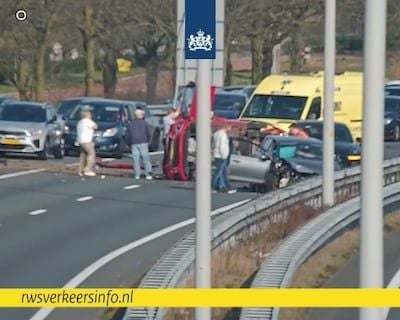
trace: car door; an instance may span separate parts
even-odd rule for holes
[[[262,155],[264,152],[254,145],[252,142],[240,139],[234,139],[233,142],[234,147],[231,153],[230,163],[228,172],[231,180],[252,183],[259,183],[261,184],[265,182],[266,173],[269,171],[271,165],[271,161],[266,159],[262,159]]]

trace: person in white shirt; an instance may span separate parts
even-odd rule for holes
[[[77,141],[80,147],[79,175],[91,176],[95,176],[96,174],[93,170],[95,162],[95,151],[94,144],[93,140],[95,131],[97,129],[97,125],[93,122],[91,112],[89,107],[82,107],[81,115],[81,119],[77,125]]]
[[[230,187],[228,175],[228,160],[230,152],[230,143],[228,133],[231,129],[231,125],[229,123],[225,123],[222,128],[215,132],[213,139],[214,146],[213,151],[213,156],[215,160],[215,165],[216,167],[212,181],[212,187],[214,191],[228,191]]]

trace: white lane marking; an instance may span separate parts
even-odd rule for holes
[[[140,188],[140,185],[129,185],[131,186],[126,186],[122,189],[127,190],[131,190],[135,189]]]
[[[387,289],[396,289],[400,288],[400,268],[395,275],[391,280],[387,287]],[[386,320],[388,316],[391,308],[384,308],[382,309],[383,315],[382,319]]]
[[[33,169],[35,170],[30,170],[18,172],[16,172],[0,175],[0,180],[2,180],[16,177],[26,175],[37,173],[39,173],[45,171],[44,169]]]
[[[126,245],[102,257],[77,274],[76,276],[63,286],[63,289],[72,288],[76,288],[99,269],[108,263],[122,255],[132,250],[149,242],[157,239],[167,234],[177,230],[194,223],[196,219],[192,218],[173,225],[172,225]],[[224,212],[243,205],[252,199],[247,199],[242,201],[231,204],[212,211],[211,216],[215,216]],[[48,316],[55,308],[42,308],[34,314],[29,320],[45,320]]]
[[[88,201],[93,199],[93,197],[91,196],[84,196],[86,197],[81,197],[76,199],[77,202],[83,202]]]
[[[39,210],[32,211],[27,214],[34,216],[42,214],[47,212],[47,210],[45,209],[37,209]]]

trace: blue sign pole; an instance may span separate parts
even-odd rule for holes
[[[211,72],[211,65],[210,60],[216,58],[216,43],[215,39],[216,29],[216,4],[215,0],[185,0],[185,36],[186,40],[185,53],[185,59],[198,59],[197,89],[196,136],[196,233],[195,268],[195,278],[196,288],[211,288],[211,102],[210,98]],[[211,308],[197,308],[195,314],[195,320],[211,320]]]
[[[216,43],[215,39],[216,33],[216,0],[185,0],[185,36],[186,40],[185,53],[185,59],[216,59]]]

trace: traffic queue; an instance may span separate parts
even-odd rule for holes
[[[147,179],[152,179],[152,168],[148,153],[164,148],[162,166],[165,179],[184,180],[195,180],[196,108],[197,110],[196,85],[192,82],[180,89],[175,105],[168,105],[169,110],[162,123],[152,114],[149,105],[140,101],[127,101],[88,97],[71,98],[63,101],[55,108],[49,104],[18,101],[12,98],[0,98],[0,154],[12,153],[33,154],[44,160],[53,157],[60,159],[66,156],[81,155],[79,175],[94,175],[94,155],[112,157],[120,159],[128,152],[132,153],[133,163],[124,167],[134,169],[134,177],[139,180],[142,166]],[[229,180],[247,183],[253,191],[264,192],[285,186],[299,179],[322,173],[323,110],[323,72],[309,75],[273,75],[266,78],[257,86],[211,88],[213,143],[213,158],[215,166],[214,189],[229,189]],[[335,102],[334,106],[335,128],[335,170],[359,164],[361,160],[362,124],[362,73],[346,72],[335,76]],[[400,140],[400,82],[391,82],[386,85],[385,116],[385,135],[387,139]],[[228,154],[226,150],[226,136],[228,140]]]

